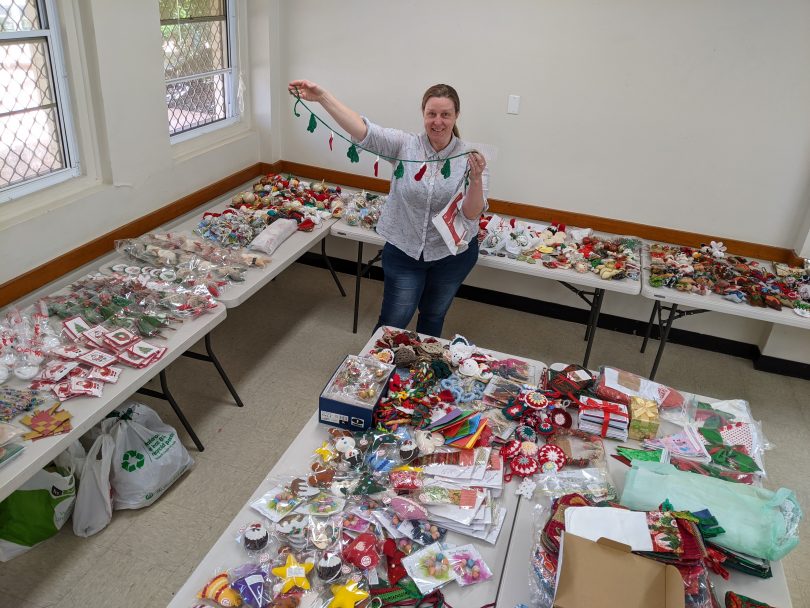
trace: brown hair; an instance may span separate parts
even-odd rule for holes
[[[460,102],[458,94],[452,86],[444,84],[437,84],[428,88],[423,95],[421,107],[423,112],[424,112],[426,104],[429,99],[434,97],[443,98],[448,98],[453,102],[456,114],[458,115],[460,111]],[[454,124],[453,133],[456,137],[461,137],[460,136],[457,124]]]

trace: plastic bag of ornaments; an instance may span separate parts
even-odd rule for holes
[[[9,309],[0,323],[0,384],[13,376],[22,381],[30,381],[38,374],[48,352],[61,343],[57,335],[48,324],[48,317],[40,312],[44,304],[38,302],[36,306],[23,313],[15,306]]]
[[[195,234],[205,239],[213,241],[224,247],[235,249],[246,247],[255,237],[265,229],[269,219],[266,213],[247,210],[237,210],[230,208],[219,213],[213,212],[206,212],[194,230]]]
[[[211,280],[207,273],[194,269],[198,264],[194,261],[185,266],[175,269],[154,267],[146,265],[118,263],[110,266],[113,276],[125,286],[129,285],[134,289],[143,288],[152,292],[153,296],[145,295],[144,297],[152,298],[163,309],[170,311],[177,317],[194,318],[207,311],[214,309],[217,305],[212,293],[218,293],[221,285]]]

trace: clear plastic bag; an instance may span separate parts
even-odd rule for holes
[[[550,501],[546,498],[538,502],[533,508],[532,516],[533,528],[532,532],[534,541],[531,549],[528,586],[529,584],[529,595],[532,608],[552,608],[556,588],[557,556],[548,552],[541,542],[541,536],[551,514],[550,507]]]
[[[576,493],[580,494],[593,502],[614,501],[617,497],[617,491],[609,473],[606,468],[596,467],[590,467],[579,469],[564,469],[555,473],[540,474],[535,477],[537,485],[535,494],[553,499],[567,494]]]
[[[726,471],[754,475],[762,478],[766,477],[763,461],[763,453],[772,447],[762,431],[761,423],[754,420],[748,402],[741,399],[734,399],[709,402],[695,400],[689,407],[687,412],[689,423],[694,425],[699,433],[712,459],[712,465],[721,471]]]
[[[599,397],[625,405],[629,405],[631,397],[635,396],[653,400],[658,404],[661,418],[682,426],[686,423],[687,409],[694,399],[694,395],[671,388],[638,375],[612,367],[602,366],[599,371],[599,376],[595,388],[595,392]]]

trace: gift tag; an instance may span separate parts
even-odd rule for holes
[[[139,340],[139,336],[128,330],[123,328],[104,334],[104,341],[117,349],[123,348]]]
[[[101,348],[106,346],[104,339],[104,337],[108,330],[100,325],[98,325],[83,332],[81,336],[84,340],[92,345]]]
[[[78,357],[78,359],[97,367],[105,367],[116,361],[118,357],[97,349],[95,349]]]
[[[80,316],[76,316],[71,318],[67,319],[62,322],[63,326],[68,334],[75,340],[79,339],[82,333],[90,329],[90,325]]]
[[[71,378],[69,382],[71,393],[78,395],[84,395],[96,397],[102,396],[103,390],[103,383],[101,382],[85,378]]]
[[[78,367],[78,363],[70,361],[72,362],[51,361],[41,373],[41,380],[53,382],[58,382],[68,374],[74,368]]]
[[[101,381],[107,383],[116,383],[118,380],[123,370],[120,367],[111,366],[104,367],[94,367],[89,373],[88,378]]]
[[[51,353],[62,358],[71,360],[89,352],[89,349],[77,344],[68,345],[56,347],[51,350]]]

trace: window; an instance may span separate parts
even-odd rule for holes
[[[235,19],[231,0],[160,0],[160,11],[169,131],[172,137],[236,116],[235,99],[236,50],[235,41]]]
[[[58,31],[55,21],[56,13],[52,0],[0,0],[0,133],[0,201],[5,201],[78,175],[78,163],[68,105],[67,84]]]

